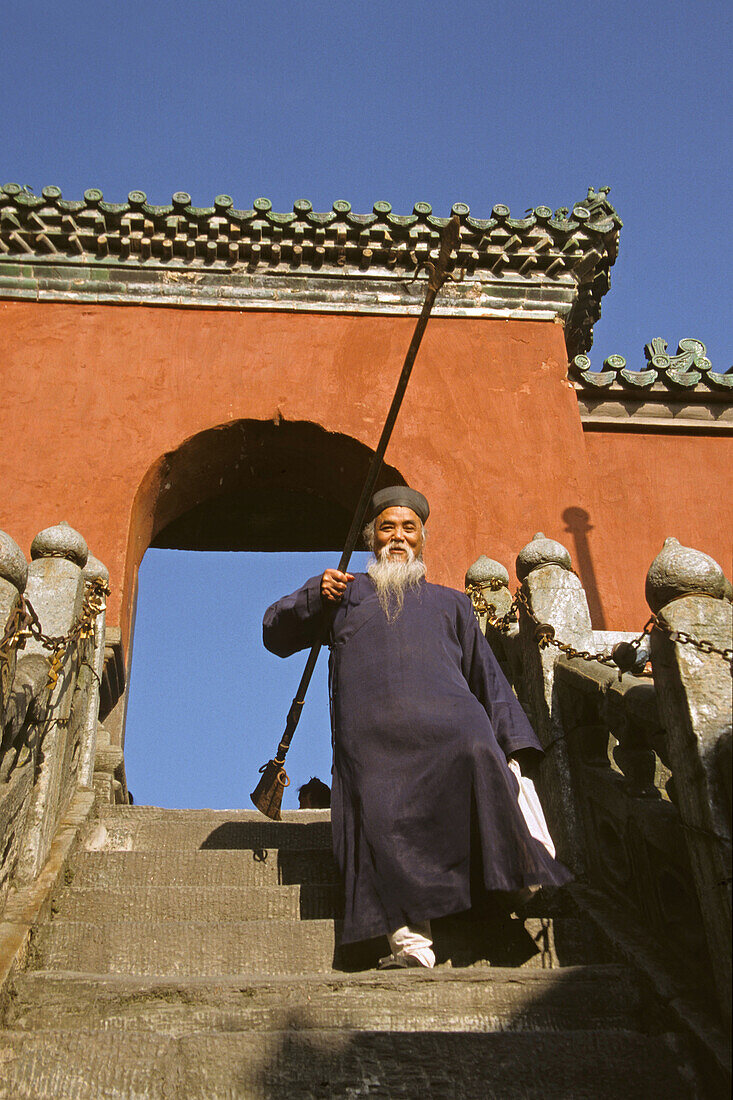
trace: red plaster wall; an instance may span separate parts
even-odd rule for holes
[[[129,629],[136,568],[150,538],[150,502],[158,491],[153,468],[160,457],[200,431],[243,418],[311,421],[375,447],[415,322],[411,318],[166,309],[153,307],[1,302],[0,327],[3,378],[0,414],[0,475],[3,492],[0,524],[27,552],[36,531],[64,518],[80,531],[111,573],[110,621]],[[646,619],[638,595],[649,563],[668,532],[722,557],[717,529],[725,507],[711,508],[708,497],[723,498],[721,441],[675,438],[583,434],[574,393],[566,378],[566,354],[561,326],[544,322],[433,318],[428,328],[386,460],[429,496],[432,510],[427,558],[431,579],[461,587],[466,567],[482,552],[512,566],[517,550],[539,529],[574,548],[562,514],[569,508],[585,508],[593,528],[588,537],[606,627],[632,628]],[[698,468],[707,464],[714,483],[704,493]],[[678,522],[681,494],[685,498],[684,525]],[[654,479],[643,472],[651,453]]]
[[[586,434],[586,449],[592,473],[599,490],[598,511],[589,517],[594,529],[587,535],[594,557],[599,590],[610,629],[640,629],[650,613],[643,594],[647,568],[669,535],[714,557],[729,578],[733,573],[733,495],[731,491],[731,471],[733,467],[733,437],[592,431]],[[615,577],[619,585],[622,615],[611,597]],[[576,556],[572,538],[565,536],[569,550]]]

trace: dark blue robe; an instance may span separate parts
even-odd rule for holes
[[[403,610],[395,622],[388,623],[368,574],[357,574],[339,605],[321,603],[319,576],[266,610],[263,627],[264,644],[282,658],[322,640],[329,645],[334,755],[331,809],[335,857],[345,884],[345,911],[342,941],[348,943],[395,931],[399,927],[470,909],[472,902],[472,845],[479,845],[484,890],[510,891],[534,884],[561,884],[569,875],[529,833],[517,802],[518,783],[505,761],[523,748],[541,751],[540,744],[481,631],[468,598],[455,590],[425,582],[406,592]]]

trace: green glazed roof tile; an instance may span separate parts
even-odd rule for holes
[[[221,279],[241,271],[283,277],[289,270],[301,280],[312,273],[337,275],[341,279],[361,279],[373,275],[383,279],[409,279],[421,261],[438,247],[440,234],[449,217],[435,214],[428,202],[417,202],[411,213],[397,214],[386,200],[376,202],[371,213],[355,214],[346,200],[337,200],[330,211],[316,212],[308,200],[297,200],[291,212],[275,212],[269,199],[257,198],[249,209],[237,209],[230,195],[217,195],[213,206],[195,207],[188,192],[175,192],[170,204],[152,204],[142,190],[132,190],[125,203],[106,202],[100,189],[88,188],[82,200],[65,200],[57,186],[45,187],[40,197],[12,182],[0,188],[0,265],[23,259],[37,266],[80,263],[132,270],[143,263],[147,270],[166,266],[203,267]],[[573,301],[565,312],[566,340],[571,354],[588,348],[617,253],[621,221],[608,200],[608,188],[590,189],[582,202],[554,211],[541,204],[515,219],[506,204],[497,203],[487,218],[473,217],[466,202],[452,205],[461,222],[457,265],[466,268],[466,282],[478,281],[480,285],[501,284],[505,301],[524,301],[527,295],[511,290],[511,281],[532,289],[532,301]]]
[[[620,396],[644,393],[652,400],[662,401],[668,399],[670,392],[693,392],[699,396],[717,391],[727,393],[733,388],[733,367],[721,374],[712,371],[704,343],[696,339],[687,338],[680,341],[675,355],[667,354],[667,341],[657,336],[643,349],[648,365],[640,370],[627,369],[625,358],[619,355],[612,355],[605,360],[601,371],[592,371],[590,358],[585,354],[576,355],[570,363],[570,375],[579,391],[589,387],[589,392],[601,389]]]

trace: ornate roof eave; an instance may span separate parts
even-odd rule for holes
[[[131,192],[126,203],[107,203],[98,189],[86,190],[83,200],[65,201],[57,187],[46,187],[39,197],[13,183],[0,188],[0,293],[1,297],[193,306],[402,313],[419,312],[421,299],[417,284],[410,285],[411,274],[421,262],[437,255],[440,232],[448,219],[434,216],[428,203],[417,203],[409,216],[394,215],[388,202],[376,202],[370,215],[353,214],[349,203],[339,199],[329,212],[317,213],[306,200],[297,200],[291,213],[275,213],[268,199],[256,199],[251,209],[237,210],[229,196],[218,196],[212,207],[193,207],[189,194],[176,192],[170,205],[151,205],[142,191]],[[586,198],[569,209],[539,206],[517,220],[503,204],[494,205],[490,219],[472,218],[467,204],[455,203],[452,210],[462,221],[456,269],[464,272],[463,281],[447,287],[435,309],[436,315],[517,317],[564,320],[570,356],[587,351],[617,255],[620,220],[607,198],[608,188],[590,189]]]
[[[702,342],[691,338],[680,339],[675,356],[667,353],[667,342],[658,336],[644,347],[646,363],[637,370],[627,368],[626,361],[621,355],[612,355],[605,360],[601,370],[592,371],[590,358],[584,354],[576,355],[570,364],[569,375],[577,394],[583,423],[590,430],[637,427],[640,431],[650,428],[669,430],[677,429],[733,433],[733,366],[724,372],[715,371]]]

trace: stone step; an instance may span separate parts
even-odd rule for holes
[[[540,917],[481,919],[471,912],[438,919],[432,922],[437,961],[461,968],[486,963],[496,966],[548,969],[587,965],[614,961],[606,957],[606,950],[593,929],[585,922],[574,917]],[[348,961],[348,949],[343,950]]]
[[[282,822],[269,821],[257,811],[170,810],[151,807],[125,807],[102,812],[97,822],[89,829],[85,842],[87,849],[97,851],[167,851],[293,849],[331,849],[330,811],[285,811]]]
[[[125,889],[132,889],[154,883],[159,886],[180,886],[191,885],[196,887],[257,886],[301,884],[329,884],[339,880],[331,853],[324,850],[279,850],[271,848],[254,851],[218,851],[124,852],[116,851],[82,852],[77,855],[66,879],[78,886],[96,886]]]
[[[338,949],[338,923],[331,920],[252,920],[239,922],[181,921],[71,921],[58,916],[40,929],[34,941],[34,968],[125,974],[198,976],[246,973],[271,974],[296,974],[372,968],[387,949],[383,938]],[[544,969],[602,961],[595,942],[588,937],[587,927],[575,919],[563,918],[550,921],[539,918],[481,926],[468,920],[448,918],[435,922],[435,946],[438,963],[469,967],[482,962]]]
[[[291,920],[333,919],[341,915],[342,905],[341,888],[335,885],[304,884],[254,887],[224,886],[136,886],[132,888],[68,887],[55,900],[55,908],[58,918],[99,922],[131,920],[136,921],[209,921],[215,923],[268,919]]]
[[[149,1032],[73,1029],[29,1033],[15,1030],[0,1032],[3,1065],[0,1100],[87,1100],[90,1096],[112,1100],[168,1100],[172,1096],[195,1100],[243,1100],[256,1097],[320,1098],[369,1096],[451,1100],[563,1100],[601,1097],[605,1100],[639,1100],[662,1095],[667,1100],[691,1100],[691,1088],[678,1069],[677,1052],[664,1036],[646,1036],[624,1031],[452,1033],[291,1029],[265,1033],[201,1033],[175,1038]]]
[[[332,920],[293,921],[259,920],[215,924],[207,921],[123,921],[119,922],[73,921],[57,918],[41,928],[33,946],[37,967],[102,973],[193,976],[247,973],[299,974],[313,971],[328,972],[333,967],[335,946],[335,926]]]
[[[184,983],[174,979],[104,976],[46,971],[25,973],[16,978],[4,1026],[19,1030],[69,1028],[148,1031],[175,1038],[205,1030],[214,1032],[327,1029],[398,1031],[596,1030],[600,1028],[650,1030],[653,1015],[631,970],[611,965],[550,970],[517,970],[485,967],[458,970],[369,972],[364,974],[270,978],[192,979]]]

